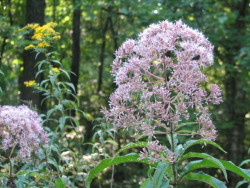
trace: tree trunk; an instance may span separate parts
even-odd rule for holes
[[[99,56],[100,64],[99,68],[98,83],[97,92],[100,92],[102,88],[103,78],[103,70],[104,66],[105,54],[106,38],[106,33],[108,29],[109,20],[109,16],[106,20],[104,27],[102,31],[102,42],[100,52],[100,58]]]
[[[75,88],[75,91],[72,90],[72,94],[73,92],[76,96],[77,95],[78,87],[79,74],[80,62],[80,39],[81,31],[80,27],[81,19],[81,11],[80,2],[77,0],[73,0],[74,11],[73,12],[73,25],[72,42],[73,40],[72,49],[72,58],[71,71],[75,74],[71,74],[71,81],[73,84]],[[69,99],[75,101],[75,99],[71,94]],[[75,116],[75,111],[71,111],[71,115]]]
[[[80,24],[81,12],[80,5],[78,1],[79,0],[73,0],[74,7],[73,16],[73,29],[72,38],[73,42],[72,47],[72,58],[71,71],[75,74],[71,74],[71,81],[74,85],[76,90],[75,94],[77,94],[77,88],[79,76],[80,55],[80,33],[81,35]]]
[[[41,95],[36,93],[37,94],[33,93],[33,89],[31,88],[27,88],[23,83],[24,81],[35,80],[40,83],[41,77],[41,76],[36,79],[35,78],[36,71],[35,64],[38,61],[34,59],[36,54],[30,50],[28,50],[23,52],[23,59],[24,61],[23,65],[24,69],[20,78],[21,82],[21,89],[20,100],[22,104],[29,104],[41,110]],[[44,23],[44,17],[45,5],[45,0],[27,0],[26,3],[26,24],[33,23],[45,24]]]

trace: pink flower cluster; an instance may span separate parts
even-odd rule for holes
[[[20,160],[24,160],[29,158],[33,152],[37,152],[40,148],[40,144],[47,144],[48,140],[46,132],[43,130],[41,122],[37,113],[26,106],[22,105],[17,107],[9,106],[4,106],[0,107],[0,137],[3,150],[9,154],[14,147],[16,152],[17,150],[16,158]]]
[[[201,83],[209,82],[206,76],[200,70],[213,64],[213,47],[206,37],[200,32],[187,26],[181,20],[174,23],[163,21],[159,23],[151,25],[140,34],[137,40],[130,39],[124,42],[120,48],[115,53],[116,57],[112,65],[112,73],[115,78],[115,82],[118,87],[109,99],[110,110],[104,109],[103,111],[107,120],[114,124],[116,128],[131,128],[148,135],[153,135],[156,130],[169,130],[170,125],[174,127],[184,120],[188,120],[190,115],[190,109],[195,112],[200,129],[196,132],[204,138],[211,140],[216,139],[216,131],[205,106],[210,102],[214,104],[218,104],[222,101],[220,88],[216,85],[212,84],[209,93],[201,87]]]

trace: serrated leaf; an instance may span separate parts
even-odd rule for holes
[[[149,164],[149,160],[148,159],[144,159],[140,160],[137,158],[139,158],[139,154],[130,154],[132,155],[121,156],[109,159],[105,159],[100,163],[93,169],[92,169],[87,177],[86,182],[85,181],[86,188],[90,188],[91,183],[94,177],[100,172],[106,168],[114,165],[123,163],[132,162],[136,162]]]
[[[117,155],[126,150],[129,149],[137,147],[147,147],[148,143],[147,145],[147,142],[138,142],[134,143],[130,143],[123,147],[119,150],[116,152],[116,156]]]
[[[226,188],[225,184],[221,181],[207,174],[199,173],[192,173],[188,174],[182,179],[186,181],[191,180],[195,180],[200,181],[206,183],[210,185],[214,188]]]
[[[250,170],[243,169],[237,166],[233,163],[231,161],[219,160],[225,168],[225,169],[234,173],[244,178],[245,180],[250,181]],[[202,159],[204,160],[199,160],[191,162],[189,163],[196,163],[195,166],[193,165],[192,169],[207,168],[218,168],[218,166],[210,161],[206,160],[208,159]]]
[[[225,168],[222,163],[221,163],[219,159],[217,159],[210,155],[205,153],[200,153],[190,152],[182,156],[181,160],[187,159],[190,158],[201,158],[206,159],[211,162],[218,166],[222,171],[226,180],[228,181],[227,177],[227,173]],[[189,171],[193,170],[192,167],[192,162],[190,163],[185,167],[187,167],[187,171],[186,173],[184,168],[183,174],[184,172],[185,174]],[[205,165],[204,168],[206,167]]]
[[[187,141],[184,145],[184,148],[183,153],[188,149],[193,146],[195,145],[202,144],[209,144],[217,148],[225,153],[228,153],[224,150],[223,149],[223,148],[216,143],[212,141],[203,139],[199,139],[201,140],[191,140]]]
[[[249,182],[250,182],[250,170],[248,170],[241,168],[237,166],[233,163],[230,161],[220,160],[220,161],[226,169],[232,172],[237,174],[245,179]]]
[[[152,182],[153,182],[153,188],[160,188],[160,186],[161,186],[164,175],[165,174],[167,169],[169,165],[169,163],[161,162],[163,163],[159,163],[154,174]]]

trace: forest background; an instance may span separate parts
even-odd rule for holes
[[[175,21],[180,19],[186,24],[203,32],[214,46],[214,65],[205,71],[211,81],[219,85],[222,90],[224,103],[212,108],[214,122],[218,129],[218,137],[217,141],[228,153],[219,158],[233,161],[236,165],[250,157],[247,153],[250,143],[249,79],[250,73],[250,0],[227,0],[223,1],[213,0],[93,0],[0,0],[0,68],[4,74],[1,78],[0,82],[2,90],[1,99],[1,105],[13,105],[26,104],[42,113],[46,112],[49,105],[41,105],[41,95],[32,93],[32,88],[28,88],[24,85],[24,81],[35,80],[36,69],[35,64],[35,54],[30,51],[24,51],[25,43],[22,37],[18,35],[18,30],[29,23],[38,23],[42,25],[49,22],[57,23],[56,29],[61,35],[61,39],[54,44],[54,50],[58,53],[58,57],[65,69],[76,74],[71,74],[71,80],[75,87],[79,102],[80,109],[85,112],[85,117],[78,117],[84,141],[82,156],[88,156],[104,134],[97,138],[96,133],[103,129],[93,129],[102,116],[101,107],[108,106],[108,98],[116,87],[110,72],[115,50],[128,38],[136,38],[138,33],[150,24],[164,20]],[[124,166],[120,165],[115,172],[114,181],[133,186],[136,177],[144,174],[143,170],[139,172],[131,166]],[[123,132],[114,140],[118,145],[127,141],[129,135]],[[69,132],[68,138],[77,143],[79,139],[74,132]],[[37,77],[36,82],[42,81],[43,77]],[[126,173],[126,168],[130,169],[130,174]],[[106,152],[112,153],[109,148]],[[104,176],[102,182],[108,177]],[[111,139],[107,137],[103,139]]]

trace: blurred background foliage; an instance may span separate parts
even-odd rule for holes
[[[80,109],[86,113],[84,117],[77,114],[85,144],[78,147],[82,147],[81,155],[83,163],[91,159],[96,164],[101,157],[94,154],[112,155],[113,150],[130,141],[128,133],[118,133],[115,138],[106,132],[105,124],[98,122],[102,115],[100,111],[102,106],[108,106],[108,98],[115,88],[110,72],[110,68],[114,55],[115,50],[128,38],[136,38],[138,33],[152,23],[164,20],[175,21],[180,19],[191,27],[196,28],[204,33],[214,45],[214,65],[205,71],[209,76],[209,80],[219,85],[222,89],[224,102],[212,110],[214,122],[218,129],[218,141],[229,154],[220,156],[220,158],[232,161],[237,164],[248,158],[247,153],[250,143],[250,104],[249,99],[250,85],[250,4],[249,0],[160,0],[22,0],[0,0],[0,68],[4,73],[0,80],[1,87],[3,91],[0,100],[0,105],[10,105],[27,104],[42,112],[46,111],[48,107],[40,105],[41,99],[37,94],[32,94],[32,90],[23,86],[23,81],[34,80],[36,69],[34,65],[34,54],[30,52],[24,52],[23,48],[27,43],[18,33],[18,29],[29,23],[41,23],[54,22],[58,24],[56,29],[61,35],[61,40],[55,43],[53,49],[58,53],[58,57],[64,68],[75,73],[70,77],[77,90]],[[114,187],[137,187],[140,179],[145,175],[145,169],[132,165],[120,166],[114,170]],[[106,175],[98,178],[95,183],[104,187],[110,184],[111,170]],[[77,132],[69,132],[68,138],[77,145]],[[44,79],[38,76],[37,81]],[[230,178],[236,182],[235,177]]]

